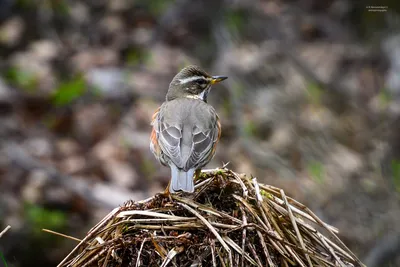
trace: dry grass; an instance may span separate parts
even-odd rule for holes
[[[201,176],[196,182],[196,189],[194,194],[181,193],[173,195],[169,198],[162,195],[157,195],[149,199],[138,202],[129,201],[124,206],[115,209],[89,231],[87,235],[58,266],[217,266],[364,266],[336,235],[337,230],[323,222],[304,205],[285,195],[282,189],[267,185],[259,184],[256,179],[225,169],[203,171]]]

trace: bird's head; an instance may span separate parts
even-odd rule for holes
[[[207,96],[209,92],[212,85],[228,78],[225,76],[212,76],[207,73],[197,66],[192,65],[184,68],[174,77],[170,84],[166,99],[168,101],[178,98],[190,98],[204,100],[202,101],[207,102]]]

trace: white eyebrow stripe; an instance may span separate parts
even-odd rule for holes
[[[207,79],[203,76],[194,76],[186,78],[182,79],[179,79],[180,84],[184,84],[195,80],[202,79]]]

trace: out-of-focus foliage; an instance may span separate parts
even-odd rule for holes
[[[28,224],[31,228],[33,232],[38,238],[45,237],[49,240],[51,240],[49,235],[43,235],[42,229],[51,229],[55,231],[64,231],[67,221],[65,213],[57,210],[50,210],[37,205],[27,204],[25,208],[26,218]]]
[[[319,183],[323,183],[324,181],[324,167],[322,163],[320,162],[315,161],[308,163],[308,170],[312,178],[313,179],[317,182]]]
[[[57,89],[55,91],[53,96],[53,100],[54,105],[59,106],[67,105],[69,104],[80,97],[84,94],[86,89],[86,85],[85,81],[82,77],[78,77],[69,81],[61,83]]]
[[[9,82],[11,84],[28,92],[34,92],[37,88],[37,80],[34,75],[28,72],[21,70],[18,69],[14,67],[10,67],[12,68],[9,68],[5,76],[5,77]]]

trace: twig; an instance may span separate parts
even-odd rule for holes
[[[332,247],[328,245],[328,244],[320,233],[317,233],[318,237],[319,236],[325,247],[335,259],[340,266],[345,267],[345,266],[338,256],[336,254],[332,248]]]
[[[240,177],[235,173],[231,171],[230,170],[230,174],[232,174],[239,183],[241,185],[243,192],[243,198],[246,199],[248,195],[248,190],[247,188]]]
[[[175,247],[175,248],[169,251],[165,259],[161,265],[161,267],[166,267],[171,260],[178,254],[182,252],[185,249],[182,247]]]
[[[60,233],[47,229],[42,229],[42,231],[50,233],[56,235],[64,237],[78,242],[81,242],[82,240],[71,236]],[[0,236],[1,238],[1,234]]]
[[[1,232],[0,233],[0,238],[12,227],[10,225],[6,225],[8,226]]]
[[[258,266],[263,266],[263,263],[262,265],[261,261],[258,256],[254,248],[253,244],[249,243],[248,246],[253,256],[257,262]]]
[[[242,250],[245,251],[246,237],[247,230],[246,232],[246,227],[243,227],[242,234]],[[242,214],[243,226],[247,225],[247,218],[245,213],[242,207],[240,207],[241,212]],[[244,267],[244,257],[242,257],[241,260],[241,266]]]
[[[108,250],[107,254],[102,267],[107,267],[108,263],[108,261],[112,253],[112,250]]]
[[[303,239],[301,235],[297,225],[290,206],[286,198],[286,196],[283,190],[281,188],[280,192],[287,208],[293,227],[296,233],[296,234],[301,246],[305,252],[306,253],[305,255],[307,260],[310,267],[313,267],[313,265],[308,254],[307,254]]]
[[[259,238],[261,246],[262,246],[264,254],[265,254],[266,260],[268,262],[269,266],[274,267],[275,265],[272,261],[271,257],[270,256],[266,245],[263,237],[260,231],[257,231],[257,234]]]
[[[242,258],[244,258],[248,261],[253,265],[256,265],[256,262],[250,257],[249,257],[247,253],[243,250],[231,239],[227,236],[223,236],[224,241],[228,244],[237,252],[242,255]]]
[[[217,266],[216,262],[215,253],[215,241],[213,238],[210,243],[212,258],[213,267],[216,267]]]

